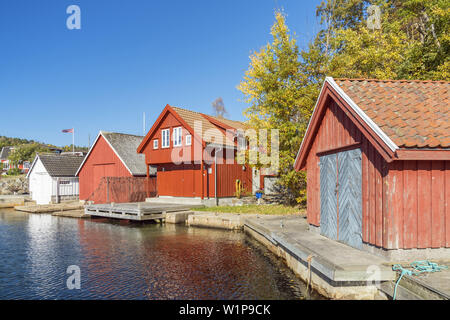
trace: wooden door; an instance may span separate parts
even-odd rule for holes
[[[361,150],[359,149],[352,150],[341,152],[337,154],[338,170],[338,198],[339,220],[339,241],[343,242],[353,247],[358,248],[362,248],[362,191]]]
[[[356,248],[362,248],[362,184],[361,153],[361,149],[354,149],[320,157],[320,197],[321,205],[320,226],[321,234],[331,239],[340,241]]]
[[[338,239],[337,230],[338,230],[337,219],[337,166],[336,154],[328,155],[320,157],[320,202],[321,206],[320,225],[321,234],[331,239],[336,240]]]

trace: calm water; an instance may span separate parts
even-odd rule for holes
[[[242,233],[170,225],[142,224],[99,219],[85,220],[21,213],[4,209],[0,214],[0,299],[289,299],[320,298],[314,294],[305,294],[305,284],[297,279],[289,269],[265,248]],[[81,270],[81,290],[68,290],[65,284],[69,276],[66,272],[68,265],[78,265]]]

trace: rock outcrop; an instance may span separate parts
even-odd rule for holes
[[[3,178],[5,177],[0,177],[0,195],[28,194],[28,180],[23,176],[19,176],[17,177],[11,177]]]

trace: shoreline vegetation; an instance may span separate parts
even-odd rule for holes
[[[271,204],[264,204],[260,205],[254,204],[249,205],[235,206],[220,206],[214,207],[196,208],[195,211],[209,212],[224,213],[252,214],[273,215],[292,215],[296,214],[301,215],[306,215],[306,209],[296,206],[279,205]]]

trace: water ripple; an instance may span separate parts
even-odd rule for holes
[[[41,215],[29,215],[3,209],[0,214],[0,299],[302,299],[306,297],[304,284],[276,257],[258,243],[239,233],[206,229],[187,228],[183,226],[132,223],[124,221],[117,222],[105,219],[81,220]],[[81,270],[81,290],[69,290],[66,286],[68,265],[78,265]],[[312,298],[320,298],[313,293]]]

